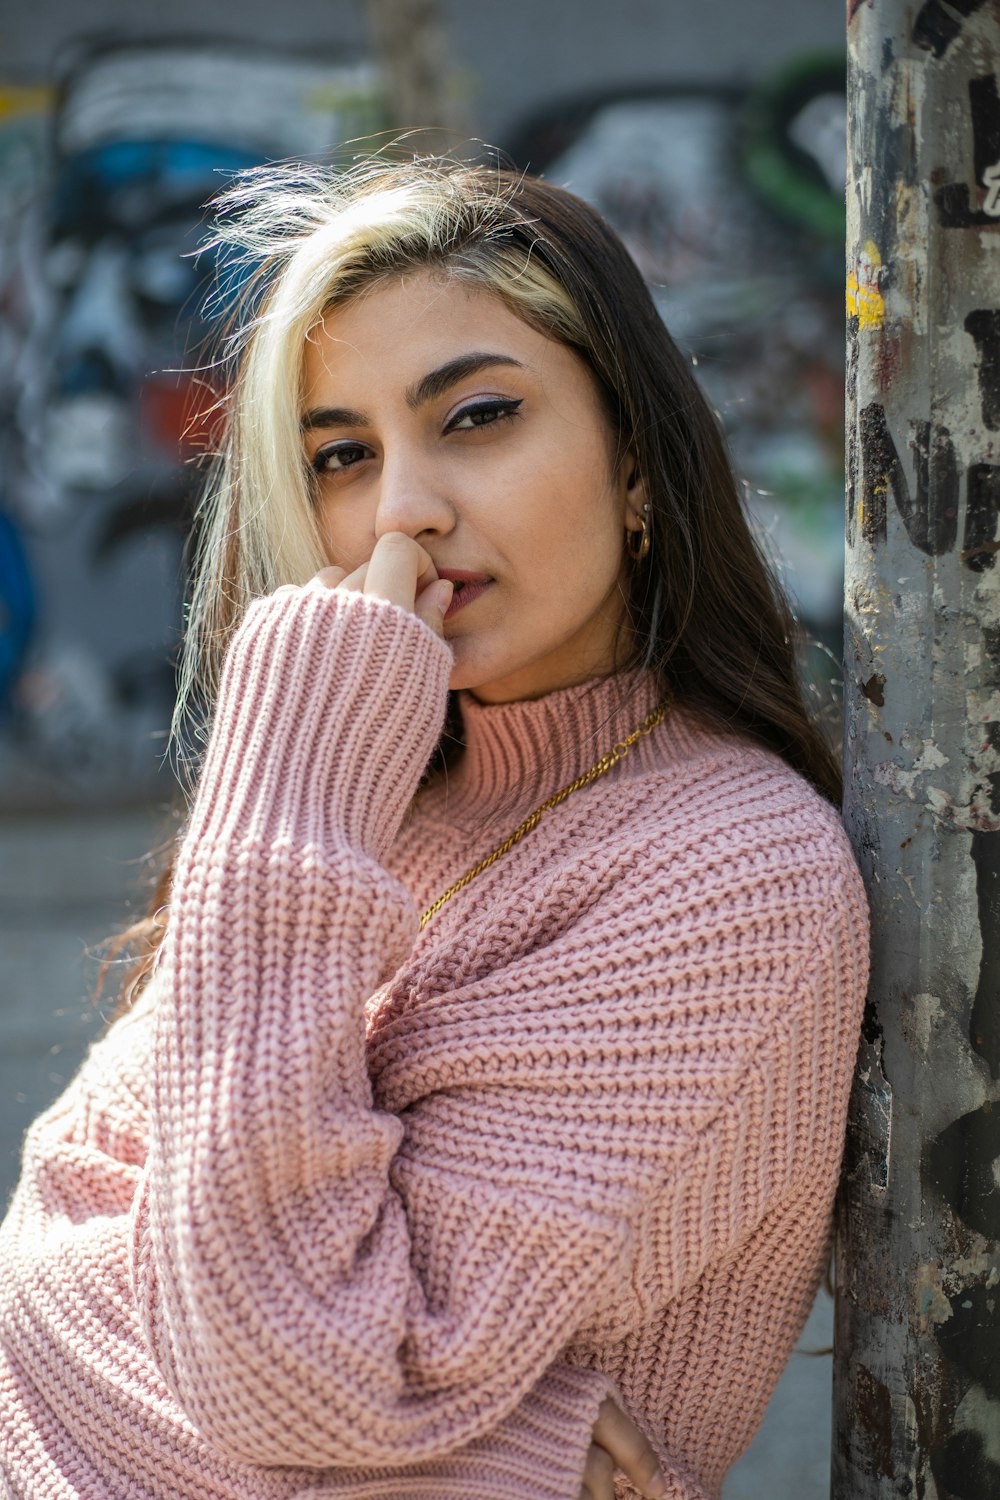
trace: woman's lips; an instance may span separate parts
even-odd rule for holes
[[[483,573],[465,569],[438,567],[437,571],[439,578],[450,580],[456,585],[451,602],[444,616],[446,620],[475,600],[494,580],[490,576]]]
[[[484,573],[470,573],[463,576],[456,570],[443,570],[439,568],[439,577],[449,577],[454,584],[454,593],[443,618],[449,619],[470,604],[484,592],[493,581],[492,577],[484,577]]]

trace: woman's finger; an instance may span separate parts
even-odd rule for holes
[[[660,1500],[667,1494],[667,1486],[657,1456],[648,1439],[611,1397],[605,1397],[592,1431],[593,1442],[607,1450],[615,1466],[623,1471],[644,1496],[652,1500]]]
[[[308,589],[316,590],[325,588],[330,589],[337,587],[344,583],[347,576],[346,570],[333,566],[328,566],[318,571],[308,582],[304,587]]]
[[[447,580],[439,580],[425,587],[417,597],[414,607],[414,613],[421,619],[437,634],[443,637],[444,633],[443,623],[445,614],[451,601],[454,591],[454,584]]]
[[[365,586],[369,563],[366,562],[350,573],[343,576],[338,586],[343,589],[360,592],[366,592]]]
[[[386,599],[415,614],[439,635],[443,635],[443,619],[455,587],[448,580],[440,580],[429,553],[405,533],[388,533],[377,542],[370,559],[351,572],[332,566],[321,569],[305,587],[314,589],[331,588],[362,592],[366,595]]]
[[[364,588],[365,594],[385,599],[411,612],[421,588],[438,578],[429,554],[412,538],[401,532],[389,532],[380,537],[368,562]]]
[[[614,1477],[615,1465],[609,1452],[598,1443],[592,1442],[588,1451],[583,1478],[583,1487],[593,1500],[615,1500],[614,1487]]]

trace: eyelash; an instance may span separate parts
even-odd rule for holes
[[[496,425],[500,422],[516,417],[524,398],[491,398],[468,404],[459,409],[444,429],[446,433],[457,431],[469,432]],[[311,466],[317,475],[344,472],[344,469],[329,469],[325,466],[330,459],[351,452],[364,452],[367,445],[349,440],[342,440],[337,443],[326,445],[317,452],[311,461]],[[475,423],[469,428],[460,428],[456,425],[463,418],[484,415],[494,418],[490,421]]]

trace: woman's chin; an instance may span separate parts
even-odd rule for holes
[[[450,642],[456,659],[449,680],[449,689],[456,691],[468,691],[486,701],[504,698],[503,685],[507,679],[512,679],[518,664],[510,661],[487,659],[485,653],[477,651],[471,640],[460,638]]]
[[[466,655],[460,647],[455,652],[456,659],[450,675],[449,688],[454,691],[470,691],[474,693],[480,688],[486,688],[495,675],[487,669],[477,670],[474,664],[462,658]]]

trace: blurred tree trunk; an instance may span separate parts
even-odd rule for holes
[[[439,0],[364,0],[373,49],[386,78],[388,124],[391,129],[412,132],[411,143],[418,150],[447,151],[467,136],[467,125],[458,95],[443,12]]]

